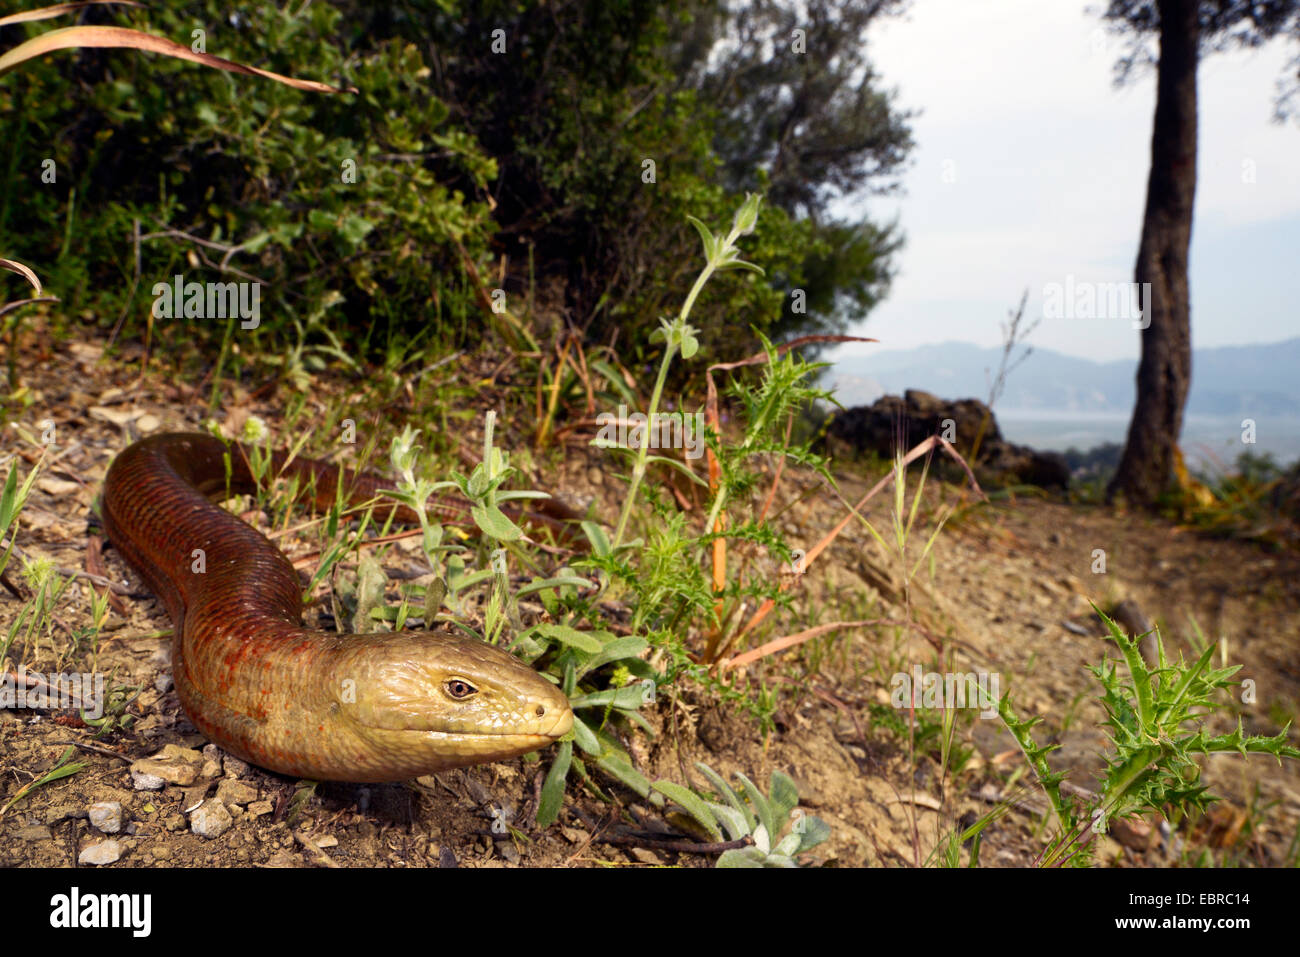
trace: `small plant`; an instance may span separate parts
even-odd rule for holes
[[[39,777],[20,788],[0,809],[0,818],[12,807],[35,790],[53,782],[76,774],[90,766],[88,761],[70,761],[77,750],[75,746],[68,746],[52,768]]]
[[[742,268],[762,274],[761,268],[740,258],[737,242],[741,237],[752,233],[757,221],[761,197],[750,194],[735,215],[731,229],[725,238],[714,236],[706,225],[693,217],[688,219],[699,233],[703,243],[706,262],[687,296],[679,313],[673,320],[661,319],[661,326],[651,337],[651,341],[663,341],[664,348],[657,377],[647,411],[647,420],[653,423],[658,411],[669,369],[678,351],[685,360],[691,359],[699,349],[698,339],[699,331],[687,322],[695,301],[714,272],[734,268]],[[651,442],[648,430],[644,430],[641,444],[637,450],[629,489],[616,526],[613,545],[616,549],[621,544],[640,484],[646,473]]]
[[[743,798],[707,765],[697,762],[696,766],[711,782],[723,804],[703,798],[689,788],[664,780],[655,782],[653,788],[680,805],[715,840],[751,840],[753,845],[725,850],[715,864],[720,868],[743,867],[798,867],[797,857],[828,839],[831,828],[821,819],[798,810],[798,790],[793,780],[783,772],[772,771],[768,795],[764,795],[744,774],[736,773],[744,791]]]
[[[1244,734],[1240,718],[1233,733],[1208,735],[1203,719],[1225,706],[1220,696],[1241,666],[1212,669],[1209,664],[1218,646],[1209,643],[1194,664],[1170,663],[1156,631],[1157,666],[1149,669],[1138,650],[1141,637],[1131,638],[1097,608],[1119,649],[1128,670],[1127,681],[1115,660],[1108,659],[1090,669],[1103,688],[1102,700],[1112,749],[1107,753],[1100,800],[1083,812],[1062,794],[1063,773],[1052,771],[1045,758],[1059,746],[1038,747],[1030,732],[1041,719],[1020,720],[1011,707],[1009,694],[999,704],[1000,715],[1016,739],[1051,803],[1060,830],[1044,852],[1043,864],[1088,863],[1091,838],[1106,831],[1108,821],[1151,813],[1160,814],[1175,824],[1191,811],[1202,811],[1215,799],[1200,782],[1200,769],[1193,755],[1226,752],[1270,754],[1276,758],[1300,758],[1300,751],[1287,743],[1289,725],[1273,737]]]

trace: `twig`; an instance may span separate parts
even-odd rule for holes
[[[732,841],[709,843],[704,843],[688,840],[669,840],[654,838],[637,831],[637,833],[616,834],[606,837],[596,837],[592,840],[607,844],[622,846],[635,846],[668,851],[709,855],[721,853],[728,850],[743,848],[754,844],[752,837],[748,836]]]

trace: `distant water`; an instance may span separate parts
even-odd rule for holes
[[[1256,442],[1252,445],[1242,443],[1241,416],[1187,415],[1184,421],[1180,444],[1189,466],[1217,471],[1233,463],[1240,452],[1249,450],[1258,454],[1271,453],[1277,464],[1288,465],[1300,458],[1300,417],[1264,417],[1256,421]],[[995,415],[1004,437],[1011,442],[1045,450],[1064,451],[1070,447],[1085,451],[1107,442],[1125,443],[1130,417],[1124,414],[1005,409],[995,408]]]

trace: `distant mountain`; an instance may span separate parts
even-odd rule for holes
[[[872,403],[883,394],[900,394],[908,388],[925,390],[950,399],[972,397],[987,401],[991,376],[997,372],[1002,350],[965,343],[948,343],[841,359],[824,373],[824,382],[835,388],[838,400],[847,407]],[[1187,408],[1188,413],[1227,415],[1300,415],[1300,341],[1299,337],[1272,344],[1210,348],[1194,351],[1191,391]],[[1046,412],[1131,413],[1135,394],[1136,359],[1101,362],[1078,358],[1046,349],[1034,348],[1028,358],[1010,373],[997,409]]]

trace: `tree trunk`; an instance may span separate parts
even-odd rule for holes
[[[1141,333],[1141,358],[1137,375],[1136,403],[1123,455],[1107,493],[1111,497],[1121,493],[1130,504],[1149,507],[1167,486],[1172,471],[1191,374],[1190,316],[1188,262],[1196,178],[1197,124],[1198,0],[1158,0],[1160,51],[1148,191],[1135,277],[1142,299],[1144,323],[1150,322]]]

